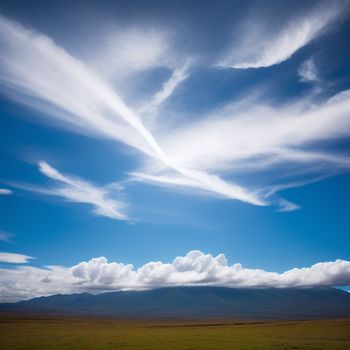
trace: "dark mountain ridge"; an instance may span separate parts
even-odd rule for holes
[[[261,319],[294,319],[340,317],[350,317],[350,293],[333,288],[326,287],[318,288],[265,288],[261,289],[243,288],[209,287],[172,287],[141,291],[127,291],[111,292],[94,295],[88,293],[64,295],[55,295],[47,297],[41,297],[15,303],[0,304],[0,310],[27,312],[41,312],[64,315],[86,315],[95,316],[160,318],[164,317],[179,318],[189,318],[193,317],[210,318]]]

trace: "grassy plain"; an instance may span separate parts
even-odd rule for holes
[[[58,350],[62,349],[87,350],[110,350],[114,349],[143,350],[180,350],[215,349],[226,350],[233,349],[252,350],[256,349],[294,350],[300,349],[317,350],[346,350],[350,349],[350,319],[342,319],[306,321],[245,322],[222,320],[133,320],[82,318],[52,317],[21,315],[11,315],[1,314],[0,319],[0,349],[5,350],[25,349],[38,350]]]

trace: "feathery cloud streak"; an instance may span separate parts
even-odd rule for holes
[[[0,42],[2,53],[0,60],[1,84],[8,89],[11,97],[44,112],[47,117],[55,117],[63,123],[83,132],[102,136],[118,140],[126,143],[145,152],[153,153],[152,151],[136,131],[141,123],[138,117],[129,109],[112,89],[81,63],[55,44],[49,37],[22,27],[18,24],[0,16]],[[16,91],[11,93],[11,89]]]
[[[224,286],[233,288],[248,287],[254,288],[269,287],[302,287],[325,286],[338,286],[350,284],[350,261],[340,260],[328,262],[321,262],[306,268],[294,268],[283,273],[269,272],[264,270],[244,268],[240,263],[229,265],[225,256],[221,254],[215,257],[210,254],[205,254],[200,251],[196,250],[188,252],[185,256],[176,257],[171,263],[155,262],[150,262],[135,270],[132,264],[125,264],[114,262],[109,263],[105,257],[95,258],[89,261],[80,263],[69,268],[54,266],[49,266],[45,268],[37,268],[26,266],[22,266],[15,269],[1,269],[2,278],[0,290],[0,301],[15,301],[43,295],[89,291],[99,292],[115,290],[135,290],[174,286]]]
[[[247,161],[259,157],[268,156],[273,157],[275,162],[286,160],[294,160],[298,162],[317,161],[333,161],[349,165],[349,160],[321,152],[317,152],[317,145],[315,145],[316,152],[303,150],[302,146],[315,144],[319,141],[340,137],[350,136],[350,90],[346,90],[334,96],[324,103],[313,105],[310,100],[306,99],[293,104],[275,107],[260,103],[253,104],[242,111],[231,111],[227,108],[201,120],[179,127],[170,134],[160,137],[160,143],[169,156],[184,167],[191,166],[204,171],[213,170],[242,169],[242,161]],[[240,162],[238,167],[236,162]]]
[[[121,80],[125,81],[133,74],[158,67],[170,68],[174,68],[177,58],[171,50],[171,34],[163,27],[152,28],[142,25],[139,27],[120,27],[113,25],[113,30],[104,34],[101,38],[99,35],[99,42],[98,49],[93,51],[93,54],[87,58],[88,64],[103,77],[108,81]]]
[[[25,255],[21,254],[4,252],[0,252],[0,262],[7,263],[20,264],[24,263],[28,263],[30,259],[34,259],[35,258]]]
[[[161,106],[172,94],[178,86],[181,83],[188,78],[189,74],[188,70],[190,65],[190,60],[187,60],[184,65],[179,68],[175,69],[169,79],[163,84],[162,89],[155,94],[154,95],[149,103],[144,106],[139,112],[142,114],[152,114],[156,113]]]
[[[0,188],[0,195],[7,195],[12,194],[12,191],[8,189],[4,189]]]
[[[239,69],[258,68],[270,67],[285,61],[290,58],[293,54],[319,36],[325,33],[329,27],[342,13],[345,4],[340,2],[333,3],[318,7],[305,16],[305,14],[296,19],[294,18],[287,23],[284,28],[275,28],[271,33],[266,29],[270,26],[266,24],[261,25],[256,17],[255,22],[250,21],[248,26],[244,27],[246,31],[243,36],[245,41],[240,44],[234,44],[230,50],[225,53],[225,57],[217,64],[222,67]]]
[[[304,61],[299,68],[298,72],[299,78],[301,82],[317,82],[319,79],[316,67],[314,61],[311,59]]]
[[[12,238],[13,235],[7,232],[1,231],[0,232],[0,241],[8,242],[11,243],[13,242],[11,238]]]
[[[110,198],[112,196],[106,187],[97,187],[79,178],[65,175],[61,173],[42,160],[39,164],[39,169],[43,174],[51,179],[56,181],[58,185],[52,188],[48,189],[33,187],[29,187],[26,189],[49,195],[61,197],[68,201],[78,203],[84,203],[92,205],[94,208],[93,212],[97,215],[119,220],[126,220],[127,218],[123,210],[126,206],[124,202]]]
[[[204,172],[224,173],[228,174],[243,173],[249,173],[255,171],[268,173],[284,164],[302,165],[304,174],[309,172],[313,173],[316,164],[318,174],[325,175],[329,169],[350,169],[350,160],[348,156],[325,151],[320,145],[323,141],[350,136],[350,89],[336,95],[324,102],[314,106],[308,98],[292,104],[275,107],[260,103],[253,103],[243,111],[230,106],[224,108],[200,120],[182,125],[160,137],[159,141],[165,151],[171,159],[185,168],[192,167]],[[135,180],[168,186],[180,186],[186,188],[193,188],[197,186],[189,179],[170,172],[168,168],[161,168],[151,160],[147,168],[131,173]],[[273,198],[280,187],[276,183],[272,185],[276,190],[271,193],[271,185],[260,185],[257,190],[257,196],[268,203],[275,202],[283,212],[298,210],[299,206],[284,199]],[[276,173],[271,181],[279,181]],[[293,179],[293,171],[289,170],[289,176]]]

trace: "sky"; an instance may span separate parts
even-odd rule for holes
[[[34,1],[0,0],[0,301],[10,302],[45,295],[88,291],[94,293],[115,290],[134,290],[181,285],[213,285],[233,287],[299,287],[328,286],[349,288],[350,284],[350,172],[350,49],[348,43],[350,32],[350,6],[348,1],[147,1]]]

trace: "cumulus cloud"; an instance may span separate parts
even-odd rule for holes
[[[20,263],[20,264],[24,263],[28,263],[30,259],[34,259],[35,258],[25,255],[21,254],[4,252],[0,252],[0,262],[9,263],[13,263],[15,264]]]
[[[69,272],[69,269],[58,266],[52,266],[40,268],[29,266],[20,266],[10,269],[4,268],[0,268],[0,298],[1,302],[10,302],[28,299],[39,296],[53,295],[59,293],[72,293],[74,290],[74,280]]]
[[[261,23],[256,17],[254,21],[250,19],[248,24],[245,27],[245,31],[241,37],[243,42],[239,44],[235,43],[232,48],[225,53],[225,57],[220,60],[218,66],[227,67],[238,69],[259,68],[269,67],[280,63],[290,58],[293,54],[319,36],[325,33],[330,26],[341,14],[345,3],[335,2],[331,4],[327,3],[327,6],[319,6],[308,14],[304,14],[298,18],[293,18],[281,28],[271,28],[271,23]]]
[[[216,285],[232,287],[298,287],[329,285],[346,285],[350,283],[350,261],[337,260],[333,262],[319,263],[307,268],[289,270],[281,274],[257,269],[244,268],[238,263],[229,266],[226,258],[222,253],[215,257],[210,254],[205,254],[198,250],[191,251],[185,256],[175,258],[172,263],[150,262],[134,271],[131,265],[126,265],[113,263],[109,264],[105,258],[93,259],[86,263],[82,263],[72,267],[72,275],[81,279],[81,283],[92,289],[103,286],[127,288],[149,288],[184,285]]]
[[[22,188],[49,195],[57,196],[63,198],[68,201],[78,203],[84,203],[92,205],[94,208],[93,212],[97,215],[108,217],[113,219],[122,220],[126,219],[126,216],[123,210],[126,206],[124,202],[117,200],[111,198],[110,188],[104,187],[99,187],[79,178],[62,174],[57,170],[42,160],[39,164],[39,168],[42,174],[43,174],[49,178],[56,181],[57,186],[48,189],[22,185]]]
[[[81,284],[85,284],[86,283],[93,287],[99,288],[100,285],[105,285],[108,289],[108,286],[114,283],[118,280],[118,283],[122,283],[122,281],[128,281],[125,283],[130,283],[131,279],[134,277],[135,273],[133,270],[133,266],[129,264],[127,265],[120,263],[112,262],[114,263],[108,263],[108,261],[104,256],[99,258],[94,258],[87,262],[82,262],[77,265],[72,267],[71,270],[73,276],[79,278]]]
[[[13,301],[30,298],[35,296],[88,291],[95,292],[126,290],[137,290],[176,286],[224,286],[234,288],[255,288],[274,287],[278,288],[293,287],[342,286],[350,284],[350,261],[338,260],[327,262],[321,262],[305,268],[294,268],[282,273],[271,272],[260,269],[245,268],[239,263],[229,265],[225,256],[221,254],[214,256],[195,250],[189,252],[184,256],[176,257],[171,263],[155,262],[149,262],[137,269],[132,265],[113,262],[109,263],[105,257],[95,258],[68,268],[57,266],[50,266],[43,268],[28,267],[23,266],[13,269],[1,269],[0,297],[2,301]]]

